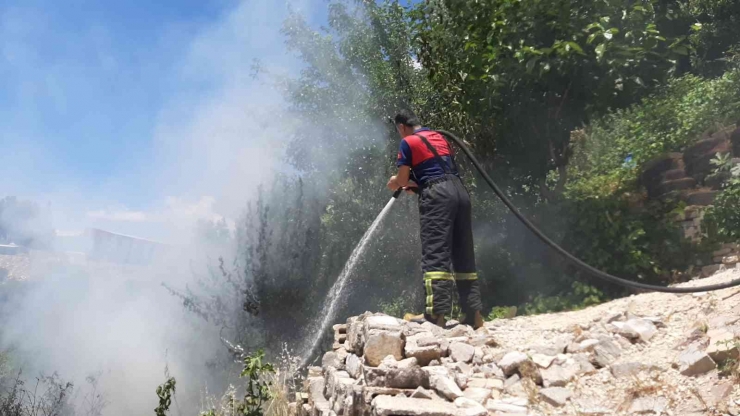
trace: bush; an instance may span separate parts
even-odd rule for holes
[[[634,189],[639,167],[666,152],[681,151],[701,137],[703,133],[719,124],[734,122],[740,115],[740,70],[733,70],[716,79],[705,79],[690,75],[670,81],[660,92],[625,110],[619,110],[595,120],[585,130],[575,134],[572,141],[573,155],[568,171],[569,181],[567,185],[568,194],[572,198],[605,197],[613,195],[621,191]],[[631,162],[626,163],[627,156],[631,156]]]
[[[638,180],[641,166],[662,154],[683,150],[709,132],[736,119],[740,113],[740,70],[733,70],[716,79],[705,79],[690,75],[670,81],[660,92],[625,110],[617,111],[595,120],[585,129],[574,132],[572,139],[573,157],[567,171],[568,177],[563,204],[571,219],[565,228],[564,246],[592,266],[624,278],[641,280],[647,283],[663,284],[695,263],[703,254],[702,249],[692,245],[684,238],[671,219],[675,212],[683,207],[679,201],[669,200],[658,202],[646,201]],[[719,208],[714,211],[722,217],[720,226],[725,234],[734,228],[732,206],[738,202],[731,186],[718,199]],[[545,310],[566,307],[570,302],[556,299],[538,299],[536,303],[542,305],[529,310]],[[598,286],[609,293],[615,292],[607,286]]]
[[[740,199],[740,165],[735,165],[730,172],[730,178],[723,185],[722,191],[715,198],[714,205],[708,212],[705,219],[715,233],[714,237],[721,241],[728,242],[735,242],[740,241]]]

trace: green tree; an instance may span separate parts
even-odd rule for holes
[[[496,154],[510,175],[539,189],[544,197],[550,197],[546,180],[548,172],[558,168],[557,190],[562,191],[566,178],[570,132],[589,120],[590,115],[631,104],[667,78],[674,69],[673,52],[684,44],[666,39],[656,27],[657,13],[653,1],[614,0],[597,2],[582,0],[490,0],[471,2],[435,0],[417,4],[415,12],[420,62],[428,69],[435,88],[444,92],[454,111],[468,114],[474,121],[472,140],[482,155]]]

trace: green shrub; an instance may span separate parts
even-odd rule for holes
[[[523,305],[522,309],[524,315],[558,312],[566,310],[574,310],[581,309],[601,303],[607,300],[606,295],[600,290],[593,286],[576,281],[572,283],[571,291],[562,293],[555,296],[546,296],[538,295],[529,302]]]
[[[634,188],[636,176],[640,170],[636,168],[667,152],[680,151],[701,137],[703,133],[718,125],[733,122],[740,116],[740,70],[733,70],[716,79],[705,79],[690,75],[672,80],[658,93],[625,110],[619,110],[592,121],[585,130],[573,136],[573,156],[568,170],[569,180],[567,188],[570,197],[603,197]],[[632,158],[632,163],[624,163],[629,154]]]
[[[730,171],[730,178],[724,183],[721,191],[715,198],[714,205],[707,213],[705,220],[716,234],[715,237],[721,241],[730,242],[735,242],[740,241],[740,165],[736,165]],[[721,166],[716,170],[720,171],[723,167]]]

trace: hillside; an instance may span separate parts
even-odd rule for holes
[[[446,330],[429,324],[417,325],[384,315],[367,313],[336,326],[334,350],[323,355],[322,368],[310,367],[304,393],[299,393],[291,407],[295,415],[306,416],[414,415],[423,416],[460,415],[620,415],[635,414],[702,415],[740,414],[740,391],[737,362],[740,331],[740,287],[715,292],[681,295],[654,293],[634,295],[582,310],[493,321],[476,331],[450,321]],[[683,284],[696,286],[740,278],[740,268]]]

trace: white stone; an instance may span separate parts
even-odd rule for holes
[[[459,410],[454,404],[442,401],[429,400],[418,398],[396,397],[384,395],[379,395],[372,400],[373,416],[389,416],[393,415],[404,416],[459,416]]]
[[[362,373],[363,363],[361,358],[354,354],[350,354],[347,358],[345,364],[345,369],[351,377],[355,378],[355,379],[359,378]]]
[[[456,342],[449,345],[449,353],[451,358],[456,362],[461,362],[470,363],[472,360],[475,353],[475,348],[472,346],[464,343]]]
[[[496,378],[488,379],[473,378],[468,381],[468,389],[473,388],[481,388],[490,390],[493,389],[500,391],[504,389],[504,381]]]
[[[376,331],[368,334],[364,347],[364,357],[367,365],[374,367],[379,366],[384,358],[391,354],[397,360],[403,359],[404,341],[400,332]]]
[[[556,357],[552,356],[548,356],[543,354],[534,354],[532,357],[532,361],[536,364],[541,368],[546,368],[550,367],[550,366],[555,359]]]
[[[738,346],[740,345],[740,341],[735,337],[734,333],[726,329],[720,330],[710,331],[708,335],[710,336],[710,343],[706,351],[709,356],[716,362],[721,362],[730,359],[738,359]]]
[[[449,400],[453,400],[463,396],[462,390],[457,385],[449,376],[438,373],[429,373],[429,386],[441,396]]]
[[[680,373],[686,376],[691,376],[703,374],[716,368],[716,364],[709,355],[702,351],[700,351],[693,347],[690,347],[679,356],[679,369]]]
[[[514,373],[522,363],[528,360],[528,356],[526,354],[516,351],[514,351],[507,354],[499,361],[498,366],[503,370],[504,374],[508,376]]]
[[[524,405],[509,402],[504,399],[500,399],[496,400],[490,398],[485,405],[486,409],[493,412],[500,412],[518,414],[528,414],[528,408],[526,404]]]
[[[551,405],[559,407],[564,406],[572,395],[572,393],[569,389],[561,387],[551,387],[542,389],[539,393],[542,398]]]
[[[466,416],[486,416],[488,412],[486,408],[478,402],[474,400],[463,397],[455,399],[454,403],[459,409],[463,410],[463,414]]]
[[[485,403],[486,400],[490,398],[492,393],[492,389],[485,388],[473,387],[468,386],[463,392],[463,396],[467,398],[475,401],[481,404]]]
[[[430,400],[435,398],[437,396],[431,391],[424,388],[420,386],[411,394],[410,398],[417,398],[426,399]]]
[[[541,374],[544,387],[563,387],[568,384],[579,371],[581,366],[576,363],[570,364],[567,363],[563,365],[554,365],[546,369],[541,370]]]
[[[370,316],[366,318],[364,322],[367,326],[371,328],[376,327],[391,327],[400,326],[400,324],[396,318],[391,316],[383,315],[376,315],[374,316]]]
[[[634,400],[631,405],[629,410],[630,414],[641,413],[647,413],[662,414],[668,405],[668,399],[664,397],[641,397]]]

